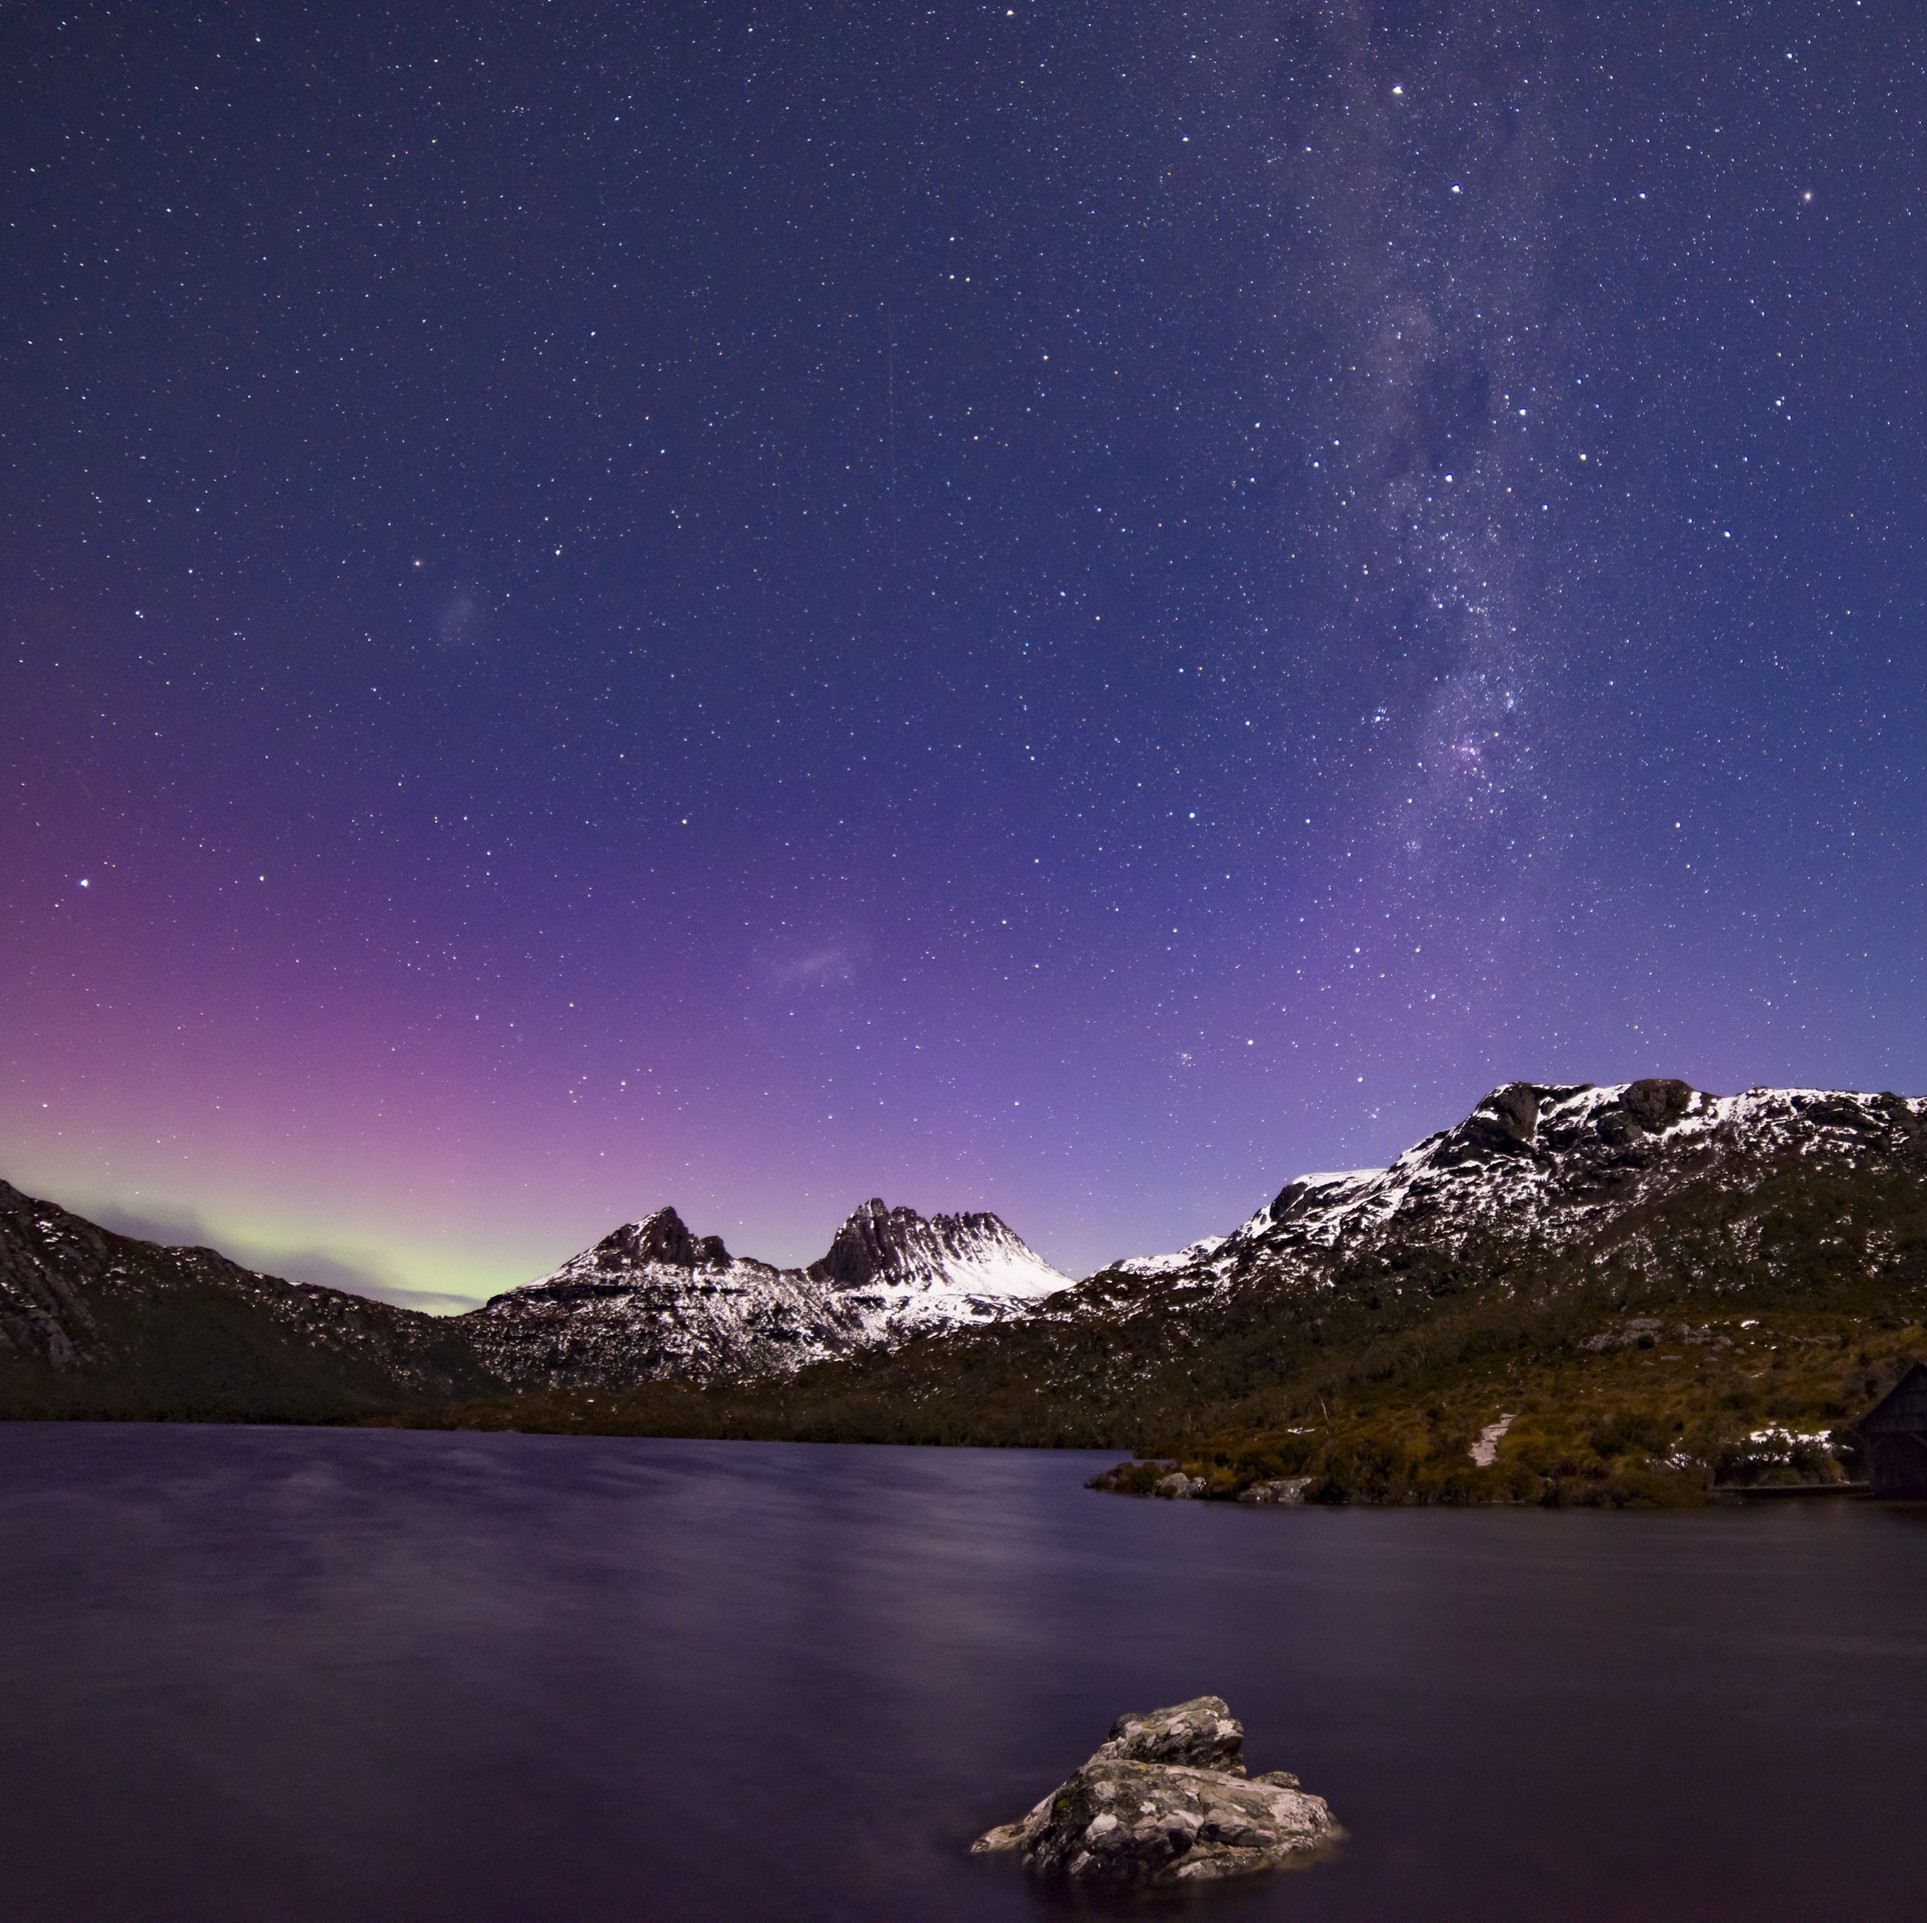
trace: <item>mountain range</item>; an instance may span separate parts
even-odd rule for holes
[[[1765,1423],[1843,1421],[1927,1337],[1927,1102],[1888,1094],[1774,1088],[1718,1097],[1671,1079],[1608,1086],[1510,1083],[1385,1168],[1297,1177],[1235,1229],[1169,1254],[1124,1259],[1076,1283],[1047,1265],[993,1214],[921,1216],[872,1200],[850,1215],[819,1262],[788,1270],[734,1254],[666,1208],[624,1225],[558,1269],[463,1316],[434,1318],[252,1273],[207,1250],[166,1249],[120,1237],[0,1184],[0,1408],[19,1413],[395,1419],[702,1433],[1085,1444],[1164,1449],[1230,1481],[1306,1469],[1381,1495],[1423,1485],[1426,1462],[1453,1488],[1475,1438],[1539,1399],[1477,1473],[1511,1473],[1539,1447],[1538,1478],[1619,1474],[1627,1459],[1710,1474]],[[1613,1408],[1579,1436],[1565,1416],[1603,1395]],[[1610,1427],[1637,1407],[1643,1442],[1620,1449]]]
[[[0,1412],[341,1419],[399,1413],[536,1390],[625,1389],[644,1382],[720,1383],[779,1375],[834,1358],[1015,1315],[1071,1284],[991,1213],[924,1216],[872,1198],[845,1220],[822,1259],[793,1270],[729,1253],[719,1236],[695,1237],[672,1207],[624,1225],[556,1270],[460,1316],[436,1317],[246,1269],[209,1248],[169,1248],[115,1233],[0,1182]]]
[[[1690,1190],[1730,1213],[1772,1169],[1888,1169],[1905,1179],[1927,1176],[1927,1102],[1885,1094],[1764,1088],[1729,1097],[1711,1096],[1680,1081],[1654,1079],[1616,1086],[1512,1084],[1493,1091],[1465,1120],[1420,1142],[1386,1168],[1300,1176],[1230,1235],[1202,1240],[1176,1255],[1120,1261],[1113,1274],[1226,1290],[1255,1275],[1307,1287],[1330,1281],[1335,1258],[1352,1270],[1377,1260],[1391,1277],[1491,1240],[1545,1256],[1586,1245],[1602,1260],[1621,1223]],[[1756,1240],[1727,1259],[1772,1265],[1778,1251]]]
[[[494,1298],[464,1321],[487,1368],[515,1388],[624,1387],[651,1380],[721,1381],[776,1375],[861,1350],[892,1347],[912,1335],[997,1321],[1073,1285],[991,1213],[923,1216],[872,1198],[844,1221],[825,1256],[803,1269],[785,1269],[729,1253],[719,1236],[695,1237],[671,1207],[623,1226],[549,1275]]]

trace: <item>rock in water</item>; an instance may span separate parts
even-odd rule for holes
[[[1091,1762],[1118,1760],[1174,1765],[1244,1777],[1246,1769],[1243,1759],[1244,1730],[1222,1698],[1207,1695],[1176,1706],[1147,1713],[1126,1713],[1117,1720]]]
[[[1165,1709],[1121,1717],[1098,1752],[1019,1822],[991,1829],[972,1846],[975,1853],[1015,1851],[1039,1873],[1092,1882],[1174,1884],[1245,1875],[1305,1859],[1342,1835],[1323,1798],[1303,1792],[1295,1776],[1282,1772],[1247,1778],[1242,1755],[1243,1731],[1222,1698],[1207,1696]]]

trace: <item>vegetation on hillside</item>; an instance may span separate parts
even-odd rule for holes
[[[1337,1249],[1321,1270],[1167,1282],[1107,1273],[1049,1315],[938,1336],[778,1379],[710,1389],[654,1383],[623,1394],[559,1394],[469,1406],[431,1419],[469,1424],[610,1433],[1114,1448],[1147,1458],[1116,1471],[1108,1486],[1146,1491],[1178,1463],[1213,1496],[1233,1497],[1269,1480],[1308,1477],[1307,1497],[1325,1501],[1698,1502],[1716,1484],[1836,1480],[1857,1468],[1852,1426],[1927,1343],[1927,1197],[1912,1172],[1796,1162],[1685,1185],[1617,1218],[1599,1238],[1557,1249],[1489,1227],[1445,1246],[1367,1245]],[[1470,1453],[1483,1429],[1512,1417],[1486,1469]]]
[[[1927,1327],[1897,1318],[1785,1313],[1694,1322],[1682,1315],[1630,1317],[1594,1348],[1488,1354],[1411,1378],[1358,1382],[1306,1420],[1269,1429],[1185,1438],[1170,1459],[1119,1465],[1098,1486],[1146,1494],[1175,1470],[1197,1479],[1206,1498],[1261,1497],[1268,1482],[1306,1478],[1300,1499],[1317,1502],[1533,1502],[1551,1505],[1672,1506],[1702,1502],[1716,1488],[1840,1482],[1861,1474],[1856,1422],[1927,1347]],[[1475,1464],[1473,1449],[1483,1435],[1491,1450],[1489,1466]]]
[[[1107,1486],[1146,1491],[1180,1467],[1205,1496],[1236,1497],[1282,1481],[1316,1501],[1665,1503],[1699,1501],[1717,1484],[1835,1480],[1857,1469],[1853,1427],[1913,1356],[1927,1355],[1927,1185],[1910,1146],[1901,1151],[1712,1158],[1564,1216],[1561,1237],[1478,1213],[1367,1222],[1329,1248],[1241,1249],[1229,1265],[1152,1278],[1111,1270],[1029,1314],[752,1381],[512,1394],[476,1353],[463,1325],[253,1275],[207,1251],[165,1250],[115,1237],[47,1205],[0,1191],[0,1412],[17,1416],[356,1421],[604,1433],[903,1443],[1071,1446],[1133,1453]],[[1482,1434],[1494,1447],[1484,1467],[1472,1455]]]
[[[1621,1318],[1577,1341],[1485,1326],[1410,1344],[1395,1358],[1374,1347],[1335,1356],[1277,1388],[1272,1420],[1136,1432],[1115,1414],[1079,1408],[1066,1396],[1005,1394],[980,1403],[940,1380],[952,1339],[931,1342],[916,1381],[860,1365],[828,1365],[787,1382],[707,1390],[657,1383],[627,1395],[560,1395],[467,1406],[418,1419],[447,1425],[573,1432],[804,1440],[1130,1448],[1142,1455],[1101,1478],[1098,1486],[1145,1495],[1176,1469],[1200,1480],[1207,1498],[1233,1499],[1273,1480],[1309,1478],[1306,1501],[1675,1505],[1701,1502],[1717,1486],[1839,1481],[1860,1474],[1855,1423],[1927,1347],[1927,1320],[1806,1311],[1692,1320],[1691,1307]],[[1490,1467],[1475,1465],[1472,1449],[1483,1431],[1504,1421]]]

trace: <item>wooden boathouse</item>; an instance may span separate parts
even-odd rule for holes
[[[1866,1451],[1873,1496],[1894,1499],[1927,1499],[1927,1364],[1916,1362],[1859,1426]]]

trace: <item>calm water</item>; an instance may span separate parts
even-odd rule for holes
[[[1252,1766],[1296,1768],[1353,1832],[1341,1859],[1203,1905],[1233,1919],[1917,1919],[1927,1901],[1927,1513],[1865,1506],[1664,1516],[1256,1511],[1097,1497],[1079,1486],[1099,1458],[1065,1455],[83,1425],[0,1427],[0,1917],[31,1919],[304,1919],[1013,1918],[1064,1914],[1010,1865],[964,1854],[975,1831],[1018,1813],[1091,1750],[1117,1712],[1217,1690],[1247,1722]]]

